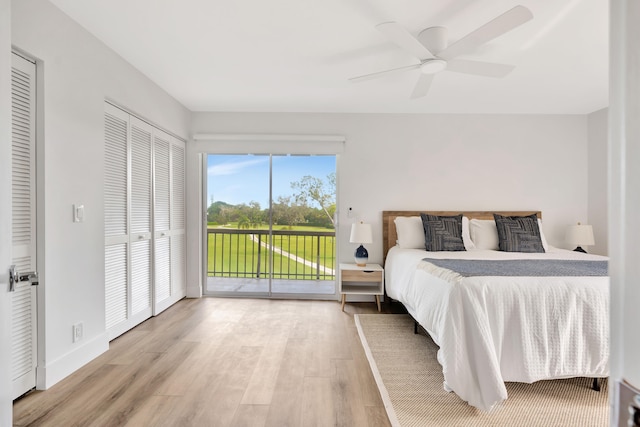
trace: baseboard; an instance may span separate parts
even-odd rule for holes
[[[186,297],[189,298],[201,298],[202,296],[202,291],[201,287],[197,284],[195,285],[187,285],[186,292]]]
[[[186,297],[186,295],[175,295],[177,296],[172,296],[159,303],[154,306],[153,315],[153,316],[157,316],[165,310],[173,305],[182,299]]]
[[[37,390],[45,390],[51,387],[58,382],[65,378],[108,350],[110,345],[106,332],[94,338],[83,343],[78,343],[79,345],[61,357],[47,364],[43,367],[36,367]]]

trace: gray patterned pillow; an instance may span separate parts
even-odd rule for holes
[[[499,251],[514,252],[539,253],[545,252],[542,243],[537,217],[535,214],[527,216],[504,216],[494,213],[494,217],[498,233],[499,247]]]
[[[425,236],[426,251],[466,251],[462,237],[462,214],[454,216],[440,216],[425,214],[421,214]]]

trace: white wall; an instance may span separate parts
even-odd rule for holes
[[[188,137],[190,112],[46,0],[14,0],[12,4],[12,44],[38,60],[42,86],[40,94],[44,106],[39,127],[42,132],[38,155],[45,164],[40,176],[39,208],[42,214],[39,219],[40,237],[44,236],[42,250],[39,254],[42,261],[39,302],[42,306],[39,332],[44,338],[44,353],[39,354],[38,387],[48,387],[108,348],[105,330],[103,196],[104,99],[111,99],[182,137]],[[72,206],[75,202],[85,205],[85,223],[72,223]],[[84,321],[84,341],[72,343],[72,324]]]
[[[11,365],[11,348],[9,344],[11,339],[10,327],[11,323],[11,295],[8,291],[8,269],[12,260],[10,240],[5,237],[11,235],[11,206],[5,202],[11,198],[11,92],[10,87],[11,53],[11,39],[10,0],[0,0],[0,197],[5,203],[0,204],[0,259],[0,426],[12,426]]]
[[[587,116],[588,123],[588,223],[593,226],[595,245],[587,248],[589,252],[604,255],[608,255],[608,221],[607,217],[608,205],[608,193],[607,189],[608,181],[608,155],[607,134],[608,130],[607,121],[608,109],[604,108]]]
[[[382,261],[381,211],[386,210],[417,209],[484,210],[522,210],[537,209],[543,212],[544,231],[550,244],[565,248],[564,236],[566,225],[587,221],[587,116],[471,115],[381,115],[359,114],[194,113],[192,125],[193,133],[341,134],[347,137],[345,151],[339,158],[338,180],[339,234],[339,259],[348,262],[355,247],[348,243],[348,230],[353,219],[346,218],[347,207],[352,207],[356,217],[372,223],[374,228],[374,243],[368,247],[370,259],[377,262]],[[189,141],[187,149],[187,202],[190,207],[199,200],[198,185],[197,152],[206,151],[216,143]],[[188,211],[189,283],[193,287],[198,278],[197,263],[199,211]]]
[[[609,219],[609,240],[611,291],[610,328],[611,332],[610,391],[612,407],[611,413],[611,426],[627,426],[629,400],[623,400],[618,393],[620,383],[628,383],[640,391],[640,341],[638,337],[638,309],[640,305],[640,263],[638,259],[638,242],[640,238],[640,222],[637,215],[640,209],[640,120],[640,28],[637,23],[640,19],[640,2],[633,0],[611,1],[610,26],[611,30],[610,45],[610,104],[609,119],[609,198],[610,202]]]

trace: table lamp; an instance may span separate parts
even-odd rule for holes
[[[350,243],[356,243],[361,245],[355,250],[355,259],[356,265],[362,267],[366,266],[368,259],[368,250],[362,245],[372,243],[372,230],[371,225],[361,222],[352,224],[350,238]]]
[[[595,244],[594,238],[593,229],[591,225],[586,225],[578,223],[577,225],[573,225],[568,227],[566,235],[566,240],[572,245],[578,246],[573,250],[576,251],[586,253],[586,251],[580,246],[590,246]]]

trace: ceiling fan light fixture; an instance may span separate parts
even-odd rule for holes
[[[447,61],[440,59],[432,59],[424,61],[420,67],[421,72],[425,74],[434,74],[439,72],[445,70],[447,66]]]

